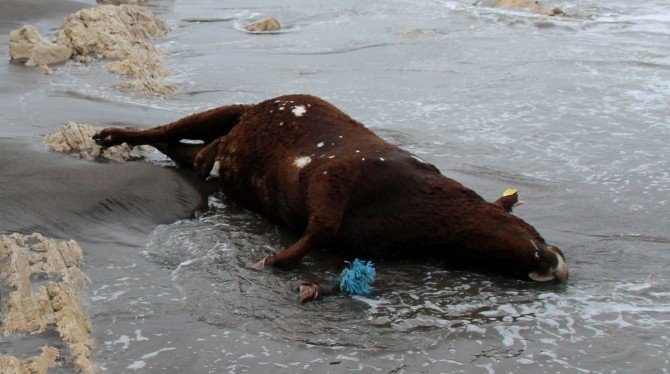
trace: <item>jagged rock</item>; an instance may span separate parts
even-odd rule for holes
[[[62,62],[70,58],[72,54],[72,50],[65,46],[57,44],[53,44],[43,37],[35,27],[31,25],[23,25],[20,29],[10,32],[10,55],[11,59],[27,59],[26,66],[32,66],[43,65]]]
[[[261,20],[250,23],[244,26],[244,30],[251,32],[258,32],[277,31],[281,29],[281,25],[276,18],[267,18],[262,20]]]
[[[41,355],[30,357],[25,360],[21,360],[13,356],[0,356],[0,372],[8,374],[23,374],[27,373],[34,374],[46,374],[50,368],[57,366],[56,360],[60,357],[59,351],[55,347],[43,346]]]
[[[101,130],[103,127],[94,127],[88,124],[79,124],[72,122],[68,122],[59,129],[48,134],[45,139],[45,144],[48,149],[52,151],[62,152],[76,155],[81,158],[110,160],[119,162],[142,159],[146,157],[150,152],[148,147],[142,146],[136,146],[132,147],[125,143],[120,145],[106,148],[99,147],[93,140],[92,136]]]
[[[536,13],[548,16],[566,16],[564,12],[558,8],[548,8],[541,5],[538,1],[532,0],[496,0],[493,6],[500,8],[514,8],[527,9],[532,11]]]
[[[148,10],[132,5],[104,5],[96,7],[85,9],[68,16],[64,22],[58,35],[58,43],[69,47],[78,55],[96,54],[105,58],[118,59],[104,66],[111,72],[131,76],[147,84],[133,85],[141,93],[151,93],[162,97],[174,91],[175,85],[163,82],[172,73],[162,64],[162,53],[152,44],[151,39],[163,36],[168,30],[167,25]]]
[[[40,65],[40,67],[45,75],[49,75],[53,73],[53,69],[47,65],[45,63],[44,65]]]
[[[55,45],[42,37],[34,26],[27,25],[10,33],[10,54],[13,59],[28,59],[27,65],[42,65],[65,61],[73,55],[80,63],[90,63],[95,55],[98,59],[107,58],[116,60],[105,65],[108,71],[132,77],[136,80],[116,86],[125,89],[131,89],[139,94],[150,94],[165,96],[175,91],[176,85],[164,81],[171,73],[162,63],[162,54],[153,44],[151,39],[163,36],[168,30],[167,25],[148,10],[134,5],[103,5],[85,9],[72,14],[66,18],[55,40]]]
[[[48,326],[54,325],[68,349],[69,355],[66,361],[72,364],[77,373],[92,373],[96,370],[89,360],[93,342],[90,336],[92,326],[86,315],[82,295],[82,290],[87,278],[79,268],[83,260],[82,250],[74,240],[59,242],[35,233],[27,236],[16,234],[0,237],[0,279],[5,287],[14,289],[2,299],[2,324],[0,331],[5,336],[16,333],[42,334]],[[46,373],[48,369],[58,364],[59,352],[55,347],[42,347],[42,354],[22,361],[12,356],[0,356],[0,372],[35,373]],[[37,276],[49,279],[45,285],[39,287],[34,292],[31,280]]]
[[[94,61],[94,58],[88,55],[76,55],[75,58],[76,61],[82,64],[88,64]]]

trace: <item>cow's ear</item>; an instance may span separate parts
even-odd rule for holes
[[[502,196],[493,203],[504,208],[507,212],[512,212],[514,206],[523,204],[523,202],[519,202],[518,197],[518,191],[515,189],[509,188],[504,191]]]

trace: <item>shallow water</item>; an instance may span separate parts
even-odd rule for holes
[[[97,348],[93,356],[107,371],[171,371],[190,368],[196,371],[312,371],[499,372],[603,372],[620,371],[667,372],[670,362],[670,239],[668,235],[670,108],[670,8],[666,1],[547,1],[575,18],[557,19],[486,7],[487,1],[387,1],[357,2],[296,1],[288,5],[266,1],[225,2],[198,0],[161,2],[153,6],[174,28],[159,42],[181,91],[166,99],[134,97],[109,88],[120,79],[103,71],[100,62],[84,67],[68,62],[49,77],[6,60],[6,50],[0,50],[0,113],[2,181],[23,181],[2,195],[1,232],[40,230],[50,235],[79,240],[87,253],[88,290]],[[295,300],[294,282],[305,279],[333,280],[347,258],[315,250],[295,272],[251,272],[245,265],[297,239],[254,213],[241,210],[216,193],[203,204],[209,188],[160,161],[116,166],[68,159],[39,150],[36,138],[67,120],[148,127],[203,109],[236,102],[256,102],[279,94],[309,92],[327,99],[393,143],[403,146],[493,201],[506,187],[517,187],[526,203],[514,211],[565,252],[572,273],[568,285],[537,285],[493,275],[452,270],[438,263],[384,262],[377,265],[379,278],[372,298],[334,298],[302,306]],[[12,153],[57,172],[74,168],[70,179],[88,181],[83,195],[38,172],[28,173],[30,162],[18,163]],[[288,31],[271,35],[250,35],[238,30],[246,21],[268,16],[276,16]],[[37,24],[43,32],[56,28],[61,20],[42,19]]]

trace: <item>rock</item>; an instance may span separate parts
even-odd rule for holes
[[[148,10],[134,5],[103,5],[92,8],[87,8],[72,14],[66,18],[55,40],[55,44],[42,37],[34,26],[27,25],[10,33],[10,54],[12,59],[28,59],[26,65],[42,65],[65,61],[73,55],[80,63],[90,63],[95,55],[98,59],[107,58],[117,60],[105,65],[108,71],[119,74],[132,76],[136,80],[116,86],[126,89],[131,89],[139,94],[152,94],[163,97],[175,91],[176,85],[163,81],[171,74],[162,61],[163,54],[153,45],[152,39],[163,36],[168,30],[167,25]]]
[[[33,66],[57,63],[65,61],[72,55],[72,50],[65,46],[51,43],[41,35],[35,27],[31,25],[23,25],[20,29],[10,32],[10,55],[11,59],[27,59],[26,66]]]
[[[76,155],[81,158],[94,159],[102,159],[120,162],[143,159],[149,154],[149,148],[144,146],[136,146],[132,147],[125,143],[120,145],[106,148],[99,147],[93,140],[92,136],[101,130],[103,127],[94,127],[88,124],[79,124],[72,122],[68,122],[59,129],[48,134],[45,139],[45,144],[48,149],[52,151],[62,152]]]
[[[153,44],[151,39],[163,36],[168,30],[167,24],[153,15],[149,10],[131,5],[103,5],[97,7],[85,9],[68,16],[64,22],[58,35],[58,43],[69,47],[78,55],[87,55],[92,54],[118,60],[107,64],[105,69],[118,74],[129,75],[145,83],[130,85],[140,93],[147,93],[163,96],[173,92],[176,87],[172,84],[165,83],[163,79],[172,74],[162,63],[162,54]]]
[[[53,347],[44,346],[40,355],[21,360],[13,356],[0,356],[0,372],[4,373],[13,374],[13,373],[20,374],[28,373],[35,374],[46,374],[50,368],[57,366],[56,360],[60,357],[59,350]]]
[[[512,8],[527,9],[533,12],[544,15],[549,16],[566,16],[564,12],[558,8],[553,8],[553,9],[545,7],[537,1],[533,0],[496,0],[493,6],[500,8]]]
[[[48,346],[44,346],[42,349],[42,353],[38,356],[31,357],[23,361],[22,366],[23,364],[24,369],[27,368],[29,373],[35,373],[46,374],[50,368],[57,366],[56,360],[60,357],[58,349]]]
[[[251,32],[259,32],[278,31],[281,29],[281,25],[276,18],[267,18],[265,19],[250,23],[244,26],[244,30]]]
[[[84,64],[86,65],[94,61],[94,58],[89,55],[76,55],[75,58],[76,61],[82,64]]]
[[[40,65],[40,67],[45,75],[49,75],[53,73],[53,69],[48,66],[49,65],[43,64],[45,65]]]
[[[91,324],[86,314],[82,297],[82,291],[87,278],[79,268],[83,260],[82,250],[74,240],[59,242],[36,233],[27,236],[16,234],[0,237],[0,279],[5,287],[14,289],[2,299],[2,324],[0,331],[5,336],[17,333],[45,334],[44,341],[52,341],[51,332],[44,330],[53,325],[63,341],[58,346],[65,345],[69,354],[66,361],[71,364],[77,373],[92,373],[96,370],[89,359],[93,342],[90,336]],[[22,361],[12,356],[0,356],[0,373],[47,373],[48,369],[56,366],[60,353],[56,347],[44,346],[41,354]],[[32,279],[47,279],[46,285],[33,286]]]
[[[396,30],[396,34],[407,38],[416,38],[420,36],[425,34],[425,31],[421,29],[402,29],[397,31]]]

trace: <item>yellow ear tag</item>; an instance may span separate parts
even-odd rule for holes
[[[517,193],[518,192],[517,190],[512,188],[507,188],[503,193],[502,197],[513,195]]]

